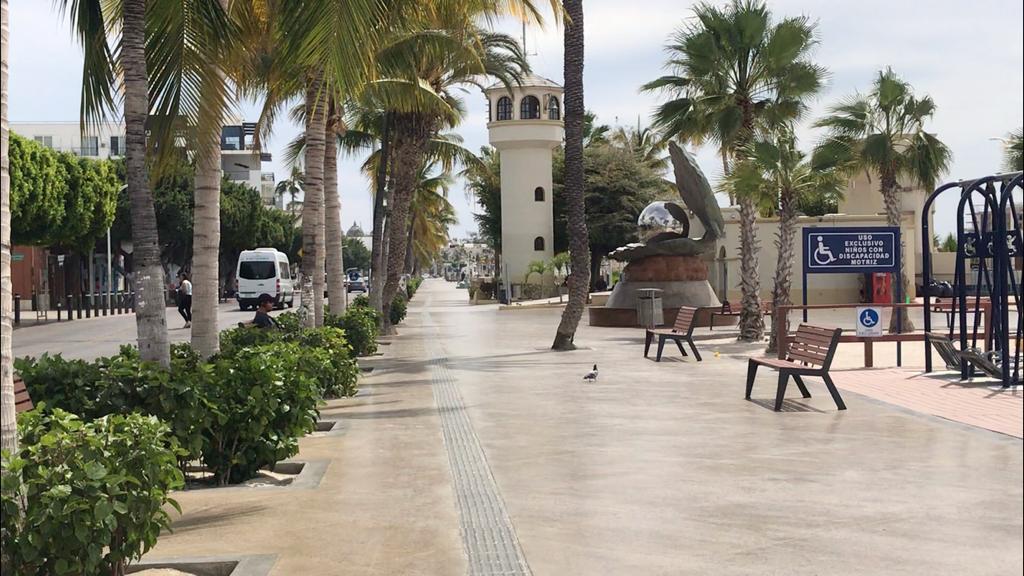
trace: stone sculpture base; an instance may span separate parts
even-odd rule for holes
[[[589,318],[591,326],[638,326],[636,314],[637,290],[647,288],[656,288],[663,291],[661,295],[665,323],[671,326],[681,305],[707,308],[721,307],[721,303],[712,289],[707,279],[708,272],[706,263],[697,256],[653,256],[630,262],[625,268],[621,279],[615,286],[605,306],[589,308]],[[710,310],[698,314],[696,320],[698,326],[710,325]]]

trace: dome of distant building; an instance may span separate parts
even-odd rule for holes
[[[346,236],[353,237],[362,237],[366,235],[362,228],[360,227],[358,223],[354,223],[349,229],[346,234]]]

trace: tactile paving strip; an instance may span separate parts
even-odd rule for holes
[[[442,431],[453,480],[453,486],[459,511],[461,532],[468,559],[468,575],[473,576],[531,576],[530,570],[477,436],[465,411],[461,395],[448,368],[444,351],[436,340],[428,340],[429,354],[433,359],[431,363],[432,389],[442,424]],[[430,321],[427,315],[424,323],[429,325]]]

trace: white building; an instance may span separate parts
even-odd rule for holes
[[[531,261],[549,261],[553,254],[552,150],[563,142],[564,132],[561,110],[563,89],[553,81],[534,75],[524,78],[521,86],[514,86],[511,91],[499,82],[484,90],[489,104],[488,128],[490,144],[499,151],[501,166],[502,251],[501,260],[502,271],[508,283],[522,282]],[[519,291],[512,286],[513,297]]]
[[[106,122],[87,126],[84,136],[79,122],[10,122],[10,131],[61,152],[69,152],[87,158],[105,159],[124,156],[125,138],[125,126],[123,122]],[[255,123],[236,123],[223,127],[221,140],[222,160],[222,170],[229,180],[243,182],[260,192],[264,204],[274,206],[274,173],[262,171],[262,163],[272,161],[271,154],[254,149],[253,143],[256,127]]]

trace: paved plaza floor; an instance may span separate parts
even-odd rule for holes
[[[577,352],[549,352],[560,309],[499,311],[495,305],[470,306],[464,291],[440,280],[429,280],[419,290],[400,334],[364,364],[375,369],[364,379],[358,397],[328,402],[321,418],[339,420],[340,433],[304,437],[296,460],[327,464],[318,487],[208,489],[178,493],[184,513],[148,557],[274,555],[274,575],[486,575],[1020,575],[1023,566],[1024,445],[1018,437],[932,415],[929,409],[893,401],[878,389],[885,371],[842,372],[837,378],[849,409],[839,412],[819,380],[806,379],[813,397],[805,400],[793,389],[784,412],[774,413],[775,374],[759,373],[752,401],[743,400],[745,358],[763,348],[702,334],[703,363],[668,353],[660,364],[642,357],[642,331],[580,326]],[[997,412],[1018,409],[1020,395],[1009,395]],[[595,362],[601,375],[593,384],[581,380]]]
[[[408,323],[378,359],[357,398],[332,402],[323,416],[342,420],[341,435],[303,439],[299,459],[330,461],[317,489],[208,490],[180,494],[185,513],[153,555],[277,554],[276,574],[1016,574],[1022,566],[1022,443],[1016,438],[922,414],[846,391],[848,411],[838,412],[820,384],[811,384],[812,400],[793,399],[794,411],[773,413],[774,378],[759,378],[752,403],[743,400],[743,350],[735,344],[705,355],[705,362],[643,360],[640,334],[634,330],[580,327],[578,352],[556,353],[547,350],[560,311],[548,309],[498,312],[495,306],[469,307],[464,293],[441,281],[426,282],[412,305]],[[600,379],[591,385],[580,380],[595,362],[599,365]]]

